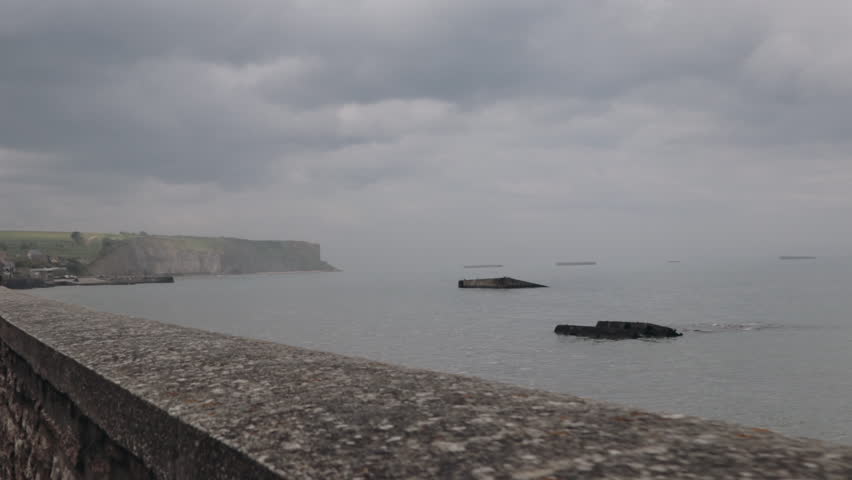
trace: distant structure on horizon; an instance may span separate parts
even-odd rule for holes
[[[781,260],[812,260],[818,258],[814,256],[779,256],[778,258]]]
[[[498,289],[542,288],[546,288],[547,286],[508,277],[503,277],[499,278],[473,279],[463,279],[458,281],[458,288],[475,288]]]
[[[597,265],[597,262],[593,261],[575,261],[573,262],[556,262],[555,266],[580,266]]]
[[[467,269],[478,268],[501,268],[505,265],[499,264],[476,264],[474,265],[464,265],[463,268],[469,268]]]

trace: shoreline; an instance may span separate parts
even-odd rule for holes
[[[5,281],[1,286],[16,290],[26,290],[69,286],[73,287],[84,286],[127,285],[175,283],[175,278],[191,278],[237,276],[254,275],[281,275],[315,273],[329,273],[342,272],[342,270],[302,270],[267,272],[241,273],[191,273],[183,274],[177,273],[150,275],[125,275],[103,276],[88,276],[78,277],[74,280],[64,278],[47,280],[35,278],[23,277]]]

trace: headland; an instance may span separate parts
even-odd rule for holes
[[[203,237],[150,235],[144,232],[111,234],[70,232],[31,232],[1,231],[0,236],[0,264],[3,282],[9,285],[49,286],[63,284],[80,284],[76,280],[89,277],[83,284],[104,284],[156,283],[161,278],[177,275],[261,273],[265,272],[338,271],[334,267],[321,259],[319,244],[304,241],[280,240],[261,241],[222,237]]]

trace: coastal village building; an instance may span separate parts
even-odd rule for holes
[[[49,257],[39,250],[37,249],[31,249],[26,253],[27,258],[35,265],[47,264],[49,261]]]
[[[15,270],[15,263],[8,258],[8,253],[0,251],[0,273],[5,274],[12,274]]]
[[[52,267],[50,268],[34,268],[30,269],[30,276],[33,278],[38,278],[44,280],[49,280],[57,278],[62,278],[68,275],[68,270],[64,267]]]
[[[0,285],[5,284],[7,279],[12,277],[15,271],[15,263],[8,259],[6,252],[0,252]]]
[[[13,261],[4,259],[0,259],[0,273],[5,274],[10,274],[14,273],[15,269],[15,264]]]

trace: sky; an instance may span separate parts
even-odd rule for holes
[[[321,243],[325,260],[345,268],[378,262],[442,264],[577,260],[636,257],[665,258],[716,255],[848,254],[852,241],[852,1],[843,0],[669,0],[255,0],[229,1],[0,0],[0,229],[119,231],[307,240]]]

